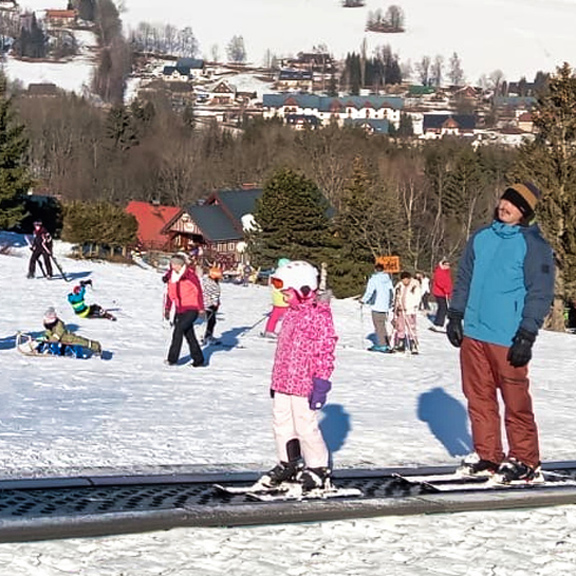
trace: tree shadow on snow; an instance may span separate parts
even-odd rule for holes
[[[322,410],[322,417],[319,423],[319,427],[321,431],[329,451],[331,460],[334,453],[338,451],[344,446],[349,433],[351,429],[350,417],[349,413],[345,411],[342,405],[338,404],[326,404]]]
[[[467,412],[463,404],[448,394],[442,387],[436,387],[420,395],[418,405],[418,418],[427,423],[432,433],[444,446],[451,457],[465,455],[473,451],[473,445],[471,436],[469,432]]]

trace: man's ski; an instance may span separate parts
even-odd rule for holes
[[[576,480],[568,476],[560,474],[554,472],[542,471],[540,477],[533,481],[528,482],[524,481],[514,481],[510,483],[502,483],[490,476],[479,477],[473,476],[463,476],[457,473],[432,475],[412,476],[394,475],[411,484],[426,486],[438,492],[446,492],[468,490],[494,490],[526,488],[532,488],[556,486],[576,486]]]

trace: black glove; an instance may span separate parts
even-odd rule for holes
[[[93,286],[92,285],[92,280],[90,279],[86,280],[82,280],[78,283],[82,286],[85,287],[87,285]]]
[[[450,342],[453,346],[458,348],[461,346],[463,338],[463,325],[462,327],[463,314],[455,310],[448,310],[448,318],[449,320],[446,329],[446,333],[448,338]]]
[[[513,345],[508,349],[507,359],[513,367],[522,367],[528,364],[532,356],[531,350],[536,337],[536,334],[527,331],[521,328],[519,328],[513,339]]]

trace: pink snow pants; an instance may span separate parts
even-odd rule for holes
[[[270,314],[266,323],[265,332],[269,332],[274,333],[276,332],[276,326],[278,322],[282,319],[286,312],[288,308],[287,307],[273,306]]]
[[[504,456],[501,435],[501,424],[498,399],[498,388],[504,404],[504,422],[510,456],[531,467],[537,466],[540,461],[537,426],[535,422],[529,390],[528,366],[516,368],[510,365],[507,359],[508,347],[491,344],[464,337],[460,352],[463,391],[468,401],[468,411],[471,423],[474,448],[480,458],[499,464]]]
[[[301,452],[306,466],[310,468],[327,467],[329,462],[329,453],[318,425],[318,412],[310,409],[308,398],[304,397],[283,394],[276,391],[273,400],[273,429],[279,461],[288,462],[287,446],[289,441],[297,438],[300,443]]]

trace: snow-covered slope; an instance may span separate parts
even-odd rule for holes
[[[163,365],[171,330],[162,323],[163,285],[157,271],[131,266],[68,259],[68,246],[56,243],[60,263],[74,281],[25,279],[29,252],[20,237],[0,234],[0,240],[20,244],[0,257],[0,477],[76,474],[87,471],[156,471],[162,469],[261,469],[275,463],[268,389],[275,344],[257,337],[270,303],[267,287],[224,284],[216,335],[235,347],[208,349],[209,366],[202,368]],[[78,574],[85,576],[179,576],[234,573],[261,576],[284,574],[330,575],[461,576],[507,575],[523,572],[537,575],[568,574],[576,568],[576,507],[565,507],[535,511],[476,513],[434,517],[388,518],[331,523],[233,529],[183,529],[153,534],[0,546],[1,573],[19,576]],[[371,331],[370,315],[353,300],[335,300],[332,305],[339,338],[334,386],[320,421],[337,467],[449,463],[470,449],[470,436],[459,378],[458,354],[442,334],[427,331],[428,319],[419,317],[421,356],[381,355],[365,351]],[[576,422],[570,407],[576,403],[576,388],[573,381],[575,336],[542,332],[537,342],[531,370],[536,413],[541,433],[542,455],[545,459],[574,459]],[[43,311],[54,305],[68,325],[89,338],[100,340],[112,356],[110,360],[24,357],[14,349],[14,333],[19,330],[41,333]],[[89,300],[116,311],[118,322],[76,318],[65,298],[76,280],[92,278]]]

